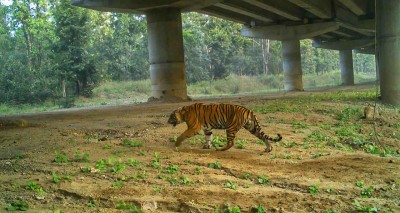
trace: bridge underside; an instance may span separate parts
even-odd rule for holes
[[[242,32],[243,36],[277,40],[282,41],[285,79],[285,90],[303,90],[301,64],[299,57],[299,45],[295,45],[302,39],[313,39],[313,47],[331,49],[340,51],[340,65],[342,73],[342,83],[346,85],[354,84],[352,57],[352,51],[368,54],[375,54],[378,61],[378,66],[382,97],[385,103],[400,105],[400,59],[400,30],[400,0],[355,0],[208,0],[70,0],[74,5],[102,11],[126,12],[146,15],[148,19],[150,66],[154,98],[172,98],[187,99],[186,91],[185,70],[183,59],[183,50],[180,13],[193,11],[222,18],[243,24]]]

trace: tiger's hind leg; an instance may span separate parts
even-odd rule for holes
[[[219,151],[225,151],[231,148],[234,144],[234,142],[235,136],[238,130],[228,129],[226,130],[227,138],[227,143],[225,147],[220,148],[216,147],[216,150]]]
[[[204,129],[205,139],[206,137],[206,143],[204,144],[203,149],[211,149],[212,143],[211,145],[212,141],[212,134],[211,130],[208,129]]]

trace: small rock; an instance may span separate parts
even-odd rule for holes
[[[157,209],[157,202],[153,201],[145,201],[147,202],[143,202],[142,205],[142,210],[147,211],[153,211]]]

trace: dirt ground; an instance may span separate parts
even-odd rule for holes
[[[124,212],[116,208],[126,208],[135,213],[133,205],[145,212],[217,212],[228,212],[226,205],[230,204],[231,212],[235,212],[235,206],[246,212],[260,212],[264,209],[268,212],[355,212],[363,210],[374,211],[374,206],[380,212],[400,212],[400,160],[399,155],[400,115],[396,109],[382,107],[376,121],[369,121],[360,117],[350,121],[359,124],[358,131],[370,135],[377,131],[381,145],[396,151],[390,155],[371,154],[356,146],[351,150],[329,146],[326,138],[305,140],[309,135],[324,126],[330,125],[333,129],[325,131],[334,137],[337,113],[346,108],[363,108],[374,103],[368,101],[336,100],[319,100],[293,105],[290,97],[308,97],[318,92],[296,93],[260,96],[202,100],[207,103],[229,103],[238,104],[254,109],[283,103],[286,110],[262,113],[256,110],[256,114],[263,130],[272,136],[281,133],[284,140],[274,145],[271,153],[263,153],[264,146],[257,143],[258,139],[242,128],[236,138],[247,140],[244,147],[235,146],[224,152],[202,149],[202,137],[198,136],[194,139],[185,141],[177,152],[174,148],[172,140],[187,128],[183,123],[174,128],[166,123],[170,113],[176,108],[195,102],[175,103],[154,103],[69,110],[13,116],[1,116],[0,139],[0,212],[7,212],[7,207],[19,200],[29,204],[29,212]],[[218,130],[213,133],[224,137],[224,131]],[[64,155],[69,161],[61,163]]]

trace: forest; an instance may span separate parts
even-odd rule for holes
[[[106,82],[135,81],[149,79],[149,72],[146,19],[143,15],[100,12],[72,6],[69,0],[11,0],[13,1],[0,1],[0,104],[12,105],[31,104],[39,104],[49,100],[60,100],[77,97],[92,97],[93,89]],[[184,13],[182,17],[187,81],[189,85],[203,81],[212,82],[232,75],[237,76],[282,75],[281,42],[242,37],[240,33],[241,25],[225,20],[197,13]],[[301,40],[301,49],[303,74],[319,75],[339,70],[338,61],[338,52],[313,48],[311,40]],[[375,64],[372,55],[354,54],[354,62],[355,72],[375,72]]]

